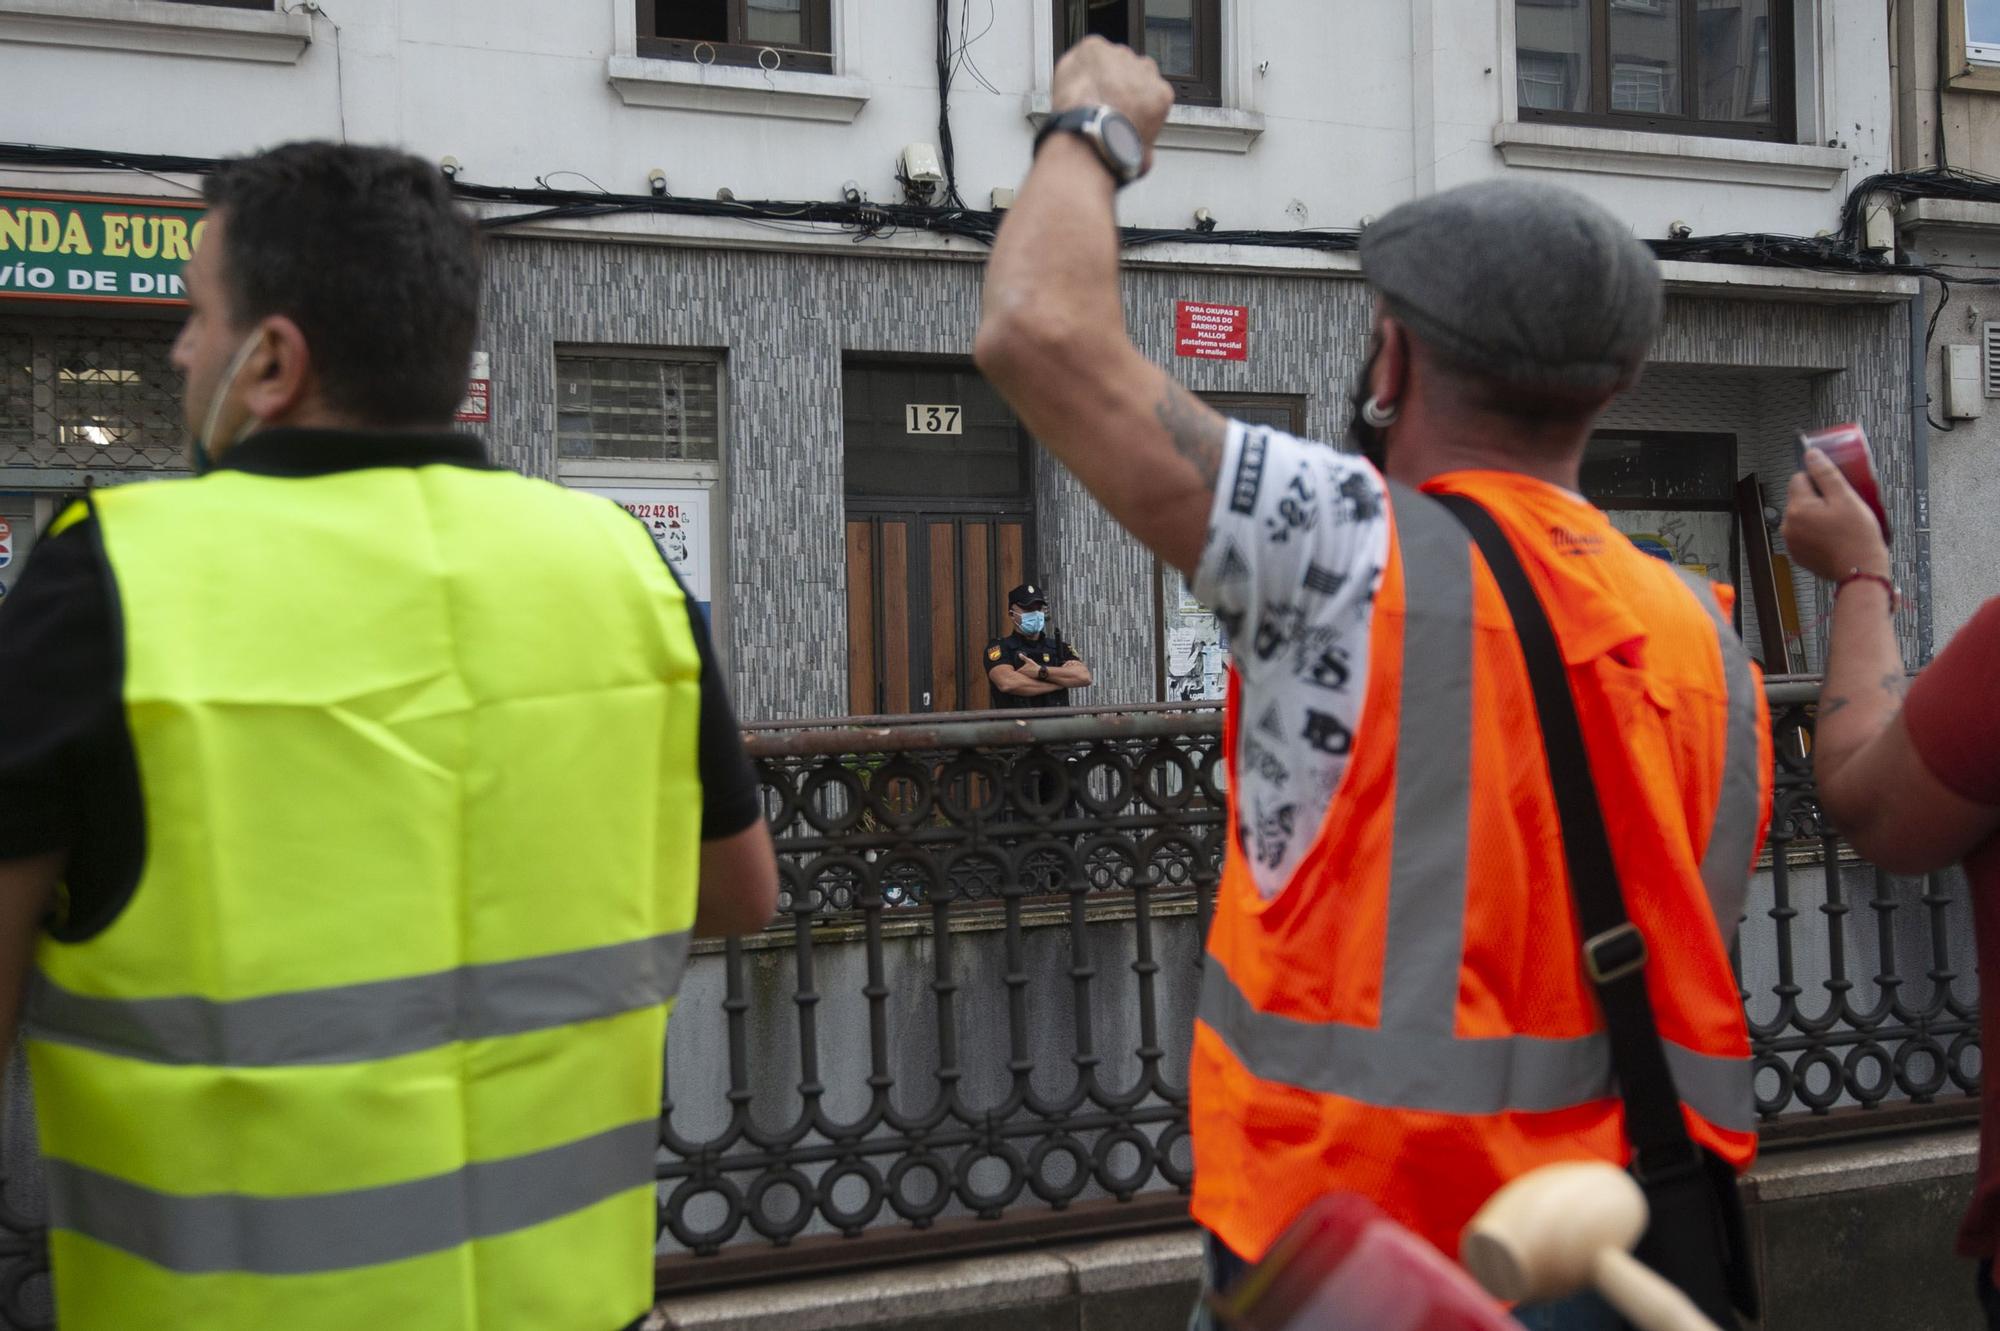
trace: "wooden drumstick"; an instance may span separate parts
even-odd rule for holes
[[[1648,1224],[1648,1209],[1642,1190],[1627,1173],[1605,1162],[1569,1162],[1542,1167],[1518,1178],[1493,1195],[1469,1223],[1461,1240],[1461,1262],[1491,1295],[1510,1302],[1540,1302],[1566,1297],[1592,1286],[1642,1331],[1719,1331],[1682,1292],[1629,1254]]]

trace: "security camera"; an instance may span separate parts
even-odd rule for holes
[[[656,167],[649,171],[646,177],[651,194],[656,197],[664,197],[668,191],[668,184],[665,172],[661,169]]]
[[[442,172],[448,179],[455,179],[460,173],[462,169],[462,163],[454,156],[447,155],[440,159],[439,165]]]

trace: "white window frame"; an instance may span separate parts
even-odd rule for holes
[[[851,123],[871,98],[873,87],[861,72],[866,0],[830,0],[834,73],[762,69],[643,57],[638,52],[637,0],[611,0],[614,50],[607,64],[607,80],[618,97],[627,106],[826,122]]]
[[[1253,106],[1256,74],[1254,57],[1253,0],[1220,0],[1221,56],[1221,107],[1174,105],[1156,143],[1159,148],[1245,154],[1265,129],[1265,117]],[[1053,6],[1044,0],[1027,2],[1032,28],[1034,86],[1024,100],[1024,113],[1037,128],[1051,114],[1055,42]]]
[[[1831,89],[1825,72],[1833,66],[1833,24],[1822,17],[1820,4],[1802,1],[1793,6],[1797,144],[1521,120],[1518,87],[1516,0],[1497,0],[1500,20],[1500,120],[1493,128],[1492,141],[1508,166],[1787,187],[1825,191],[1840,185],[1853,163],[1851,150],[1823,145],[1832,134]]]
[[[1971,31],[1970,0],[1950,0],[1951,16],[1955,21],[1951,26],[1963,35],[1963,43],[1968,64],[1979,66],[1991,66],[2000,65],[2000,40],[1982,41],[1975,39]]]
[[[555,449],[554,469],[557,482],[575,489],[683,489],[704,485],[710,490],[710,634],[719,665],[727,673],[733,611],[730,567],[732,494],[728,478],[730,426],[727,354],[707,349],[564,342],[551,346],[552,383],[560,384],[559,359],[572,356],[645,360],[698,361],[715,365],[717,384],[717,458],[713,460],[561,458],[555,404],[551,403],[549,436]]]
[[[302,10],[253,10],[167,2],[163,0],[0,0],[0,43],[22,43],[280,64],[298,64],[313,39],[313,16]]]

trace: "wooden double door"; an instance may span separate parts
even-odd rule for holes
[[[846,528],[850,628],[849,653],[850,711],[858,715],[977,710],[990,706],[983,656],[988,639],[1006,631],[1005,592],[1027,579],[1030,521],[1026,515],[859,512],[850,507]]]
[[[1005,592],[1017,584],[1037,580],[1029,441],[1017,418],[974,368],[962,361],[852,359],[843,368],[843,410],[849,646],[849,711],[856,716],[975,710],[990,706],[983,654],[988,639],[1006,631]]]

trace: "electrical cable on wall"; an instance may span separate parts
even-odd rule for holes
[[[936,56],[939,103],[938,145],[940,161],[944,175],[944,205],[962,210],[966,207],[957,187],[954,147],[949,116],[949,100],[954,71],[954,57],[950,37],[950,16],[951,0],[936,0]]]
[[[1003,214],[950,204],[876,203],[864,199],[827,201],[757,201],[477,184],[454,178],[454,193],[469,202],[521,205],[525,211],[481,218],[480,226],[491,233],[529,224],[627,214],[728,218],[769,225],[845,228],[866,239],[908,229],[992,244]],[[1875,192],[1901,199],[1929,197],[2000,203],[2000,181],[1960,170],[1934,170],[1873,175],[1856,187],[1842,207],[1840,230],[1833,236],[1805,237],[1760,233],[1731,233],[1647,242],[1657,258],[1849,274],[1927,277],[1944,285],[2000,285],[2000,277],[1966,275],[1933,265],[1888,261],[1870,256],[1858,248],[1862,199]],[[1358,248],[1359,231],[1320,228],[1212,230],[1123,227],[1118,235],[1128,251],[1169,243],[1348,253]],[[0,143],[0,163],[59,169],[202,175],[216,169],[220,159]],[[542,180],[575,173],[552,170]]]

